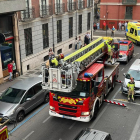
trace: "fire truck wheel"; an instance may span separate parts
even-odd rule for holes
[[[48,103],[49,101],[49,94],[46,94],[45,96],[44,103]]]
[[[17,119],[16,117],[17,122],[20,122],[24,119],[25,115],[24,111],[20,111],[17,116]]]
[[[93,120],[95,120],[97,116],[99,107],[99,103],[97,102],[95,106],[93,116]]]
[[[113,90],[115,87],[115,82],[116,80],[115,75],[114,77],[111,90]]]

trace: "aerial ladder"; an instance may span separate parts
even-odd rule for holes
[[[65,57],[62,61],[61,59],[61,66],[57,68],[50,67],[49,69],[46,68],[46,64],[42,64],[42,85],[43,89],[53,90],[57,91],[70,92],[76,87],[77,83],[77,78],[80,72],[84,70],[90,66],[96,61],[99,59],[104,57],[107,53],[107,48],[106,41],[108,40],[105,40],[101,37],[96,40],[92,42],[86,46]],[[49,71],[48,82],[45,82],[45,75],[47,69]]]

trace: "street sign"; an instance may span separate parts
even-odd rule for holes
[[[0,43],[4,43],[5,41],[5,35],[1,33],[0,34]]]
[[[0,128],[0,140],[8,140],[8,130],[6,125],[5,128],[4,126],[1,130]]]

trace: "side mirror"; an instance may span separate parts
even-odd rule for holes
[[[26,101],[31,101],[31,98],[27,98]]]
[[[123,76],[126,76],[126,73],[123,73]]]

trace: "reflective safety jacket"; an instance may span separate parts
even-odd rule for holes
[[[131,89],[132,90],[134,90],[135,84],[135,82],[128,82],[127,87]]]
[[[106,43],[108,47],[108,52],[111,52],[111,45],[108,44],[108,42]]]
[[[54,66],[58,66],[58,60],[55,58],[54,58],[50,61],[56,65]]]

